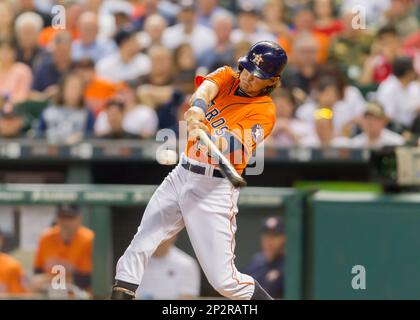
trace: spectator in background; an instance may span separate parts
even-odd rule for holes
[[[216,69],[220,66],[227,65],[234,67],[236,65],[236,61],[233,60],[233,53],[234,49],[233,45],[230,40],[231,33],[234,23],[234,19],[232,15],[228,12],[223,11],[223,12],[214,14],[212,20],[212,27],[216,35],[217,39],[217,43],[215,47],[207,50],[201,56],[198,60],[198,65],[206,68],[204,73],[208,73]]]
[[[333,77],[338,85],[338,86],[343,94],[342,98],[334,104],[333,109],[335,114],[334,119],[335,134],[337,135],[352,136],[360,124],[361,118],[364,112],[366,102],[359,89],[355,86],[349,84],[344,74],[336,64],[332,63],[328,63],[321,66],[319,80],[326,76]]]
[[[402,44],[396,30],[393,26],[386,26],[378,30],[374,41],[372,45],[370,54],[365,61],[359,83],[363,85],[379,84],[386,79],[392,72],[392,65],[395,59],[400,53]]]
[[[412,33],[417,31],[420,28],[419,23],[415,10],[418,5],[417,1],[407,0],[391,0],[388,9],[383,12],[382,21],[381,20],[382,25],[388,25],[390,24],[395,25],[399,36],[403,38],[403,39]]]
[[[7,295],[17,295],[22,294],[28,292],[29,287],[28,285],[28,281],[25,276],[23,267],[21,265],[16,259],[11,256],[7,254],[2,252],[3,247],[5,239],[5,237],[0,228],[0,296]]]
[[[35,254],[34,269],[34,274],[44,274],[48,280],[54,275],[52,267],[56,265],[63,265],[66,271],[66,285],[73,284],[82,289],[86,290],[90,290],[91,286],[92,264],[92,256],[94,237],[94,232],[82,225],[81,209],[75,205],[61,205],[57,207],[56,216],[56,225],[45,230],[40,237],[37,249]],[[46,282],[48,288],[51,282]]]
[[[266,31],[280,38],[289,36],[289,29],[287,25],[288,21],[286,20],[287,14],[287,10],[285,4],[285,0],[266,0],[262,12],[262,23]]]
[[[312,125],[301,120],[295,117],[296,101],[291,90],[277,88],[272,92],[271,96],[276,106],[277,116],[277,120],[272,133],[267,141],[268,144],[271,144],[284,147],[289,147],[298,145],[301,139],[307,135],[312,133]]]
[[[108,39],[112,38],[118,30],[129,28],[127,29],[133,28],[133,23],[131,19],[133,15],[134,11],[134,7],[130,2],[123,0],[105,0],[98,6],[99,30],[99,37],[101,40]]]
[[[366,105],[366,109],[362,123],[362,127],[363,133],[360,134],[354,137],[350,140],[350,146],[356,148],[365,148],[380,149],[387,146],[399,146],[405,144],[405,139],[400,135],[385,128],[388,121],[383,108],[379,103],[371,102]]]
[[[193,49],[188,43],[184,43],[177,47],[174,52],[175,70],[175,85],[179,90],[185,94],[193,93],[195,88],[194,80],[195,78],[197,65],[193,50]]]
[[[420,76],[420,30],[408,36],[405,40],[403,44],[403,54],[412,57],[413,59],[414,68],[418,76],[419,74]]]
[[[71,55],[73,61],[78,61],[82,59],[92,59],[95,63],[101,59],[115,52],[117,48],[114,42],[103,40],[98,40],[98,19],[96,13],[87,11],[80,15],[78,22],[78,32],[79,38],[73,41],[72,46]]]
[[[84,9],[83,4],[76,0],[65,0],[63,5],[65,9],[66,30],[70,35],[72,40],[78,38],[77,22],[80,16]],[[38,42],[40,46],[45,48],[48,47],[51,42],[56,38],[57,34],[62,32],[62,29],[58,28],[54,28],[54,26],[50,25],[44,28],[39,35]]]
[[[144,31],[140,32],[138,36],[142,48],[147,51],[150,47],[158,45],[162,45],[162,39],[163,33],[167,27],[167,23],[165,19],[161,16],[157,14],[152,14],[145,19],[144,26]]]
[[[199,57],[207,50],[215,47],[217,39],[212,29],[197,23],[197,17],[196,15],[194,1],[190,0],[182,0],[180,3],[180,11],[177,18],[178,22],[177,24],[166,29],[163,34],[163,45],[173,50],[181,45],[181,44],[186,43],[190,44],[193,49],[195,57]]]
[[[17,12],[18,10],[19,14],[17,17],[18,19],[21,14],[30,13],[34,13],[41,17],[43,23],[42,24],[41,29],[44,27],[51,25],[52,19],[51,15],[41,11],[37,9],[35,5],[34,0],[17,0],[16,2]]]
[[[16,61],[16,46],[14,42],[6,40],[0,40],[0,95],[6,98],[10,103],[15,104],[24,101],[28,98],[31,88],[33,80],[31,69],[26,65]]]
[[[0,2],[0,39],[7,40],[12,40],[13,38],[13,26],[15,14],[14,5],[13,7],[13,2],[8,0],[5,0]]]
[[[340,114],[334,108],[343,97],[344,93],[343,88],[333,76],[324,76],[317,81],[311,98],[303,105],[298,108],[296,114],[297,118],[307,123],[313,125],[313,132],[300,140],[300,145],[306,147],[315,147],[328,146],[334,143],[333,139],[335,136],[340,135],[340,131],[336,127],[336,118],[340,117]]]
[[[290,33],[290,37],[284,37],[279,39],[279,43],[286,51],[289,55],[293,56],[293,44],[294,40],[302,34],[311,34],[317,43],[318,50],[316,59],[319,64],[325,63],[328,57],[328,53],[330,42],[329,38],[324,34],[315,30],[315,18],[313,12],[309,8],[305,7],[299,10],[295,15],[293,19],[293,27]]]
[[[27,12],[18,16],[18,17],[15,21],[14,29],[17,42],[16,56],[17,61],[24,63],[30,67],[33,72],[36,66],[39,61],[42,54],[44,52],[42,48],[38,46],[37,41],[38,35],[42,28],[42,17],[33,12]]]
[[[382,82],[377,91],[377,99],[383,106],[386,114],[391,121],[396,125],[403,128],[399,130],[395,129],[398,131],[411,128],[413,122],[420,110],[420,82],[416,79],[417,76],[413,66],[413,62],[412,58],[406,57],[399,57],[394,62],[393,67],[392,65],[393,72],[386,80]]]
[[[159,120],[159,129],[166,128],[170,128],[178,132],[177,110],[184,100],[184,95],[177,85],[175,79],[176,73],[182,75],[181,71],[176,69],[173,62],[174,59],[170,50],[161,46],[153,47],[148,51],[152,62],[152,66],[150,74],[144,77],[139,80],[141,84],[137,89],[137,93],[141,104],[151,107],[156,110]],[[191,56],[186,62],[190,62],[189,59],[193,57],[191,48]],[[192,85],[194,85],[193,79],[187,81],[192,81]]]
[[[344,135],[350,135],[355,125],[359,124],[360,117],[363,113],[365,103],[363,98],[357,88],[347,86],[342,77],[331,69],[324,69],[315,83],[315,86],[309,98],[304,104],[299,107],[296,113],[297,117],[307,123],[313,123],[315,114],[321,109],[325,109],[330,110],[331,116],[325,120],[332,120],[334,130],[333,135],[339,136]],[[321,116],[325,115],[329,115],[329,111],[325,111],[320,114]]]
[[[74,70],[81,75],[86,85],[86,88],[84,94],[84,99],[87,107],[97,116],[104,108],[108,100],[115,96],[119,90],[120,90],[127,86],[122,82],[118,83],[114,83],[101,78],[96,75],[94,61],[87,59],[83,59],[74,64]]]
[[[122,138],[150,138],[156,133],[158,126],[158,118],[155,112],[152,108],[142,105],[136,105],[132,107],[129,103],[125,103],[117,100],[110,100],[103,111],[99,114],[95,124],[95,136],[102,138],[109,138],[113,139]]]
[[[117,32],[114,38],[115,41],[118,46],[118,52],[110,55],[100,60],[96,65],[96,71],[99,76],[111,82],[121,82],[119,81],[130,82],[134,81],[139,77],[148,74],[150,71],[150,60],[147,55],[140,53],[140,44],[133,29],[122,29]]]
[[[212,21],[215,15],[217,15],[221,13],[228,13],[228,11],[220,6],[219,4],[219,0],[197,0],[197,11],[198,15],[197,20],[198,23],[205,26],[209,28],[212,28],[213,23]]]
[[[293,47],[293,53],[291,57],[291,62],[285,70],[282,81],[282,84],[286,87],[292,89],[299,89],[302,91],[301,95],[306,96],[311,92],[315,80],[319,74],[319,68],[317,64],[317,55],[319,48],[316,39],[309,33],[302,33],[294,40]],[[300,99],[304,101],[304,97]]]
[[[331,37],[339,33],[343,30],[343,22],[336,18],[335,12],[336,10],[333,0],[315,0],[313,8],[315,15],[315,26],[314,31],[319,32],[326,35],[327,37]]]
[[[200,293],[200,270],[197,261],[173,245],[176,241],[176,236],[173,237],[161,243],[152,256],[149,262],[148,267],[143,277],[142,283],[136,293],[136,298],[141,299],[192,299],[198,297]]]
[[[276,37],[272,34],[266,31],[260,27],[259,22],[259,16],[260,12],[254,4],[250,2],[245,2],[239,7],[237,15],[238,19],[238,28],[234,29],[231,36],[231,41],[235,44],[241,41],[246,41],[251,43],[252,45],[258,42],[263,40],[272,41],[276,42]]]
[[[279,217],[271,217],[264,220],[261,232],[261,252],[254,255],[249,264],[244,268],[243,272],[250,275],[261,284],[261,285],[273,298],[280,299],[284,298],[285,274],[285,254],[286,244],[285,225],[283,219]]]
[[[100,113],[95,124],[95,134],[97,137],[110,139],[121,138],[128,138],[132,136],[129,133],[125,131],[123,127],[124,107],[124,103],[114,100],[110,100],[106,105],[104,110]]]
[[[238,60],[242,57],[246,55],[249,50],[251,46],[251,43],[246,41],[241,41],[235,44],[234,43],[233,60],[236,64]]]
[[[357,13],[353,13],[350,11],[343,11],[341,15],[341,19],[343,23],[343,31],[333,39],[329,51],[329,59],[333,62],[337,63],[352,83],[358,84],[361,76],[363,67],[371,49],[373,38],[365,29],[359,28],[353,28],[353,21],[355,18]]]
[[[133,25],[136,30],[144,30],[145,26],[145,22],[150,16],[154,15],[158,15],[162,16],[165,20],[167,25],[173,25],[176,21],[176,14],[179,9],[177,4],[172,1],[152,0],[144,0],[136,7],[134,7],[133,20]],[[135,0],[131,2],[136,3]]]
[[[93,134],[94,118],[92,111],[87,108],[84,101],[85,83],[81,75],[75,71],[64,76],[60,84],[58,97],[55,103],[47,107],[42,113],[37,130],[37,136],[42,137],[46,137],[51,143],[66,143],[70,144],[78,142],[83,138]]]
[[[37,66],[34,71],[34,80],[32,88],[31,98],[35,100],[46,100],[58,94],[58,84],[63,75],[69,71],[72,65],[71,56],[71,42],[72,44],[71,34],[66,31],[62,31],[57,34],[53,41],[51,51],[43,54]]]

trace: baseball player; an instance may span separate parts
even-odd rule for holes
[[[276,115],[274,103],[268,94],[280,83],[280,76],[287,63],[287,56],[284,50],[275,42],[263,41],[252,46],[246,56],[239,59],[238,72],[227,66],[218,69],[205,77],[196,77],[197,89],[191,99],[191,107],[185,112],[189,135],[186,149],[179,164],[165,179],[155,192],[147,206],[139,228],[131,243],[117,263],[115,282],[111,295],[111,299],[133,299],[137,289],[141,290],[141,283],[144,271],[152,254],[161,242],[170,238],[186,227],[192,245],[198,260],[209,282],[221,295],[230,299],[255,300],[268,300],[272,299],[260,285],[251,277],[238,271],[234,262],[237,204],[239,192],[222,174],[209,152],[198,141],[197,129],[204,129],[215,144],[231,161],[238,173],[242,174],[251,155],[257,144],[270,134],[275,123]],[[234,157],[239,152],[243,157]]]

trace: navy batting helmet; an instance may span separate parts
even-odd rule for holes
[[[241,57],[238,61],[240,71],[243,67],[259,79],[268,79],[273,77],[280,76],[287,63],[287,55],[283,48],[280,47],[277,43],[270,41],[262,41],[253,45],[248,52],[247,56]]]

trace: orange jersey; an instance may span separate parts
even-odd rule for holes
[[[23,293],[27,292],[27,286],[25,277],[23,269],[20,263],[12,257],[6,254],[0,252],[0,293],[15,294]]]
[[[276,109],[271,97],[267,95],[254,97],[249,97],[239,96],[235,94],[239,84],[239,75],[230,67],[226,66],[218,69],[204,78],[198,80],[197,86],[205,80],[213,81],[219,88],[218,93],[209,106],[206,115],[206,119],[204,122],[212,135],[222,135],[229,133],[242,143],[243,149],[239,157],[235,154],[237,151],[230,153],[230,160],[240,175],[245,168],[257,144],[268,136],[272,130],[276,120]],[[196,142],[189,140],[187,146],[185,153],[188,157],[205,163],[212,163],[203,146]]]
[[[40,239],[35,258],[35,269],[42,270],[46,273],[51,273],[53,265],[63,265],[68,273],[77,272],[87,274],[92,272],[92,252],[94,236],[93,231],[83,226],[79,228],[70,244],[65,244],[60,234],[60,229],[58,226],[54,226],[43,233]]]

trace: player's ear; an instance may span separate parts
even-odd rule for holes
[[[281,86],[281,81],[280,77],[273,77],[270,79],[270,83],[269,86],[273,87],[277,87]]]

